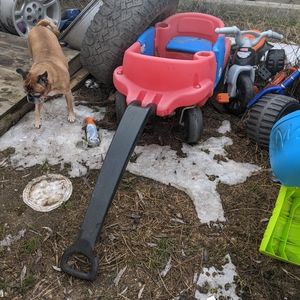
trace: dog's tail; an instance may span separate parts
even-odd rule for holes
[[[60,33],[57,26],[55,24],[51,19],[42,19],[44,20],[40,20],[37,24],[37,26],[41,26],[46,27],[49,29],[58,37],[60,36]]]

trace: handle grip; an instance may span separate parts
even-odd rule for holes
[[[216,28],[215,31],[216,33],[225,34],[231,34],[235,35],[236,44],[240,46],[241,47],[252,47],[259,43],[259,42],[262,38],[267,37],[280,40],[283,39],[283,35],[280,34],[271,30],[266,31],[262,32],[261,33],[249,30],[247,31],[240,31],[239,27],[233,26],[231,27]],[[242,36],[246,34],[251,34],[255,36],[255,39],[249,39]]]
[[[276,32],[270,30],[269,33],[268,37],[280,40],[284,38],[284,37],[283,35]]]
[[[98,266],[98,257],[94,255],[94,253],[93,249],[88,241],[83,239],[78,239],[75,243],[68,248],[66,249],[61,258],[60,267],[61,265],[62,270],[72,276],[76,277],[80,279],[92,281],[96,279]],[[75,269],[68,264],[69,259],[74,255],[77,255],[75,254],[80,254],[86,257],[90,263],[91,267],[89,272],[80,271]]]
[[[216,33],[227,34],[235,34],[239,32],[240,32],[239,28],[235,26],[231,26],[233,27],[226,27],[216,28],[215,31]]]

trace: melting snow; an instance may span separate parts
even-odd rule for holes
[[[236,162],[225,158],[228,161],[218,161],[214,159],[214,155],[226,155],[224,148],[225,145],[232,145],[231,139],[227,137],[221,137],[219,138],[211,138],[201,144],[192,147],[183,143],[182,151],[187,154],[187,157],[179,158],[174,150],[167,146],[150,145],[145,147],[136,147],[135,151],[138,157],[135,163],[130,163],[127,168],[129,172],[159,181],[165,184],[170,184],[175,187],[186,192],[193,201],[199,218],[201,222],[205,223],[217,221],[225,221],[224,214],[220,197],[216,189],[219,182],[231,185],[244,182],[246,179],[259,169],[258,167],[250,164]]]
[[[199,275],[197,283],[203,293],[197,290],[194,297],[198,300],[207,300],[208,297],[213,296],[218,299],[221,295],[225,299],[239,300],[240,298],[236,295],[235,291],[236,287],[234,281],[236,274],[236,267],[232,264],[230,256],[226,255],[225,259],[228,261],[222,268],[222,270],[219,270],[214,267],[207,268],[203,268],[202,273]]]
[[[229,121],[228,120],[224,120],[226,121],[223,121],[222,125],[217,129],[217,132],[221,134],[224,134],[231,131],[231,125]]]
[[[22,229],[24,230],[20,230],[17,235],[13,236],[11,234],[7,235],[4,239],[0,241],[0,247],[8,247],[8,248],[15,242],[19,240],[23,237],[24,237],[25,233],[26,233],[26,229]]]
[[[221,200],[216,188],[219,182],[232,185],[244,182],[247,178],[259,170],[258,166],[246,163],[239,163],[227,158],[224,146],[233,144],[229,137],[213,137],[193,147],[186,144],[182,145],[182,151],[187,154],[185,158],[178,157],[175,151],[168,146],[161,147],[157,145],[139,146],[134,151],[139,154],[135,163],[129,163],[127,170],[135,174],[150,178],[175,187],[186,192],[191,198],[195,206],[200,221],[204,223],[219,221],[225,221]],[[19,122],[0,138],[0,151],[13,146],[16,152],[11,156],[11,163],[17,168],[24,168],[47,162],[52,165],[59,164],[71,164],[69,175],[73,177],[85,175],[88,167],[92,169],[100,168],[114,133],[106,130],[100,130],[101,142],[100,147],[90,148],[83,147],[81,142],[84,136],[83,121],[86,116],[90,115],[97,119],[103,118],[104,111],[96,113],[89,108],[82,106],[76,107],[77,121],[73,124],[66,122],[66,109],[64,100],[61,98],[45,103],[43,113],[42,129],[33,128],[34,115],[32,111],[23,117]],[[224,121],[218,132],[226,132],[231,129],[229,121]],[[222,160],[215,159],[215,155],[223,156]]]

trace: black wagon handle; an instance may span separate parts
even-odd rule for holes
[[[61,259],[61,267],[63,271],[75,277],[86,280],[94,280],[97,274],[98,260],[94,252],[95,245],[106,215],[127,165],[130,157],[147,122],[150,116],[154,114],[156,108],[153,104],[146,107],[140,107],[140,103],[135,101],[127,107],[108,150],[104,161],[98,176],[94,190],[92,195],[76,242],[65,251]],[[68,263],[71,255],[81,254],[87,258],[91,267],[89,272],[78,271],[72,268]]]
[[[80,279],[92,281],[96,278],[97,274],[98,264],[98,258],[95,254],[92,245],[86,240],[82,239],[78,239],[75,243],[65,250],[62,256],[60,265],[63,271],[72,276],[76,277]],[[90,271],[86,272],[75,269],[67,263],[73,255],[82,255],[87,258],[90,265]]]

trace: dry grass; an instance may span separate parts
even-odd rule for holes
[[[74,0],[62,0],[61,3],[61,7],[62,5],[63,9],[70,8],[78,8],[82,10],[91,0],[80,0],[82,1]]]
[[[289,10],[269,8],[261,8],[263,7],[233,5],[225,4],[220,1],[220,3],[209,4],[201,0],[181,0],[179,8],[180,11],[193,11],[207,13],[221,18],[224,22],[226,26],[231,26],[235,25],[243,29],[248,29],[255,28],[261,30],[273,29],[274,30],[283,33],[285,37],[285,42],[291,42],[300,43],[300,25],[299,10]]]
[[[253,7],[225,4],[220,1],[220,3],[206,3],[202,0],[180,0],[179,11],[193,11],[207,13],[220,17],[227,26],[236,25],[243,29],[254,28],[261,30],[265,30],[271,28],[284,34],[285,38],[285,42],[294,42],[298,44],[300,43],[300,25],[299,10],[291,10],[257,7],[253,6]],[[77,0],[63,0],[61,3],[63,9],[70,8],[78,8],[83,9],[91,0],[75,1]],[[296,1],[292,2],[288,0],[279,0],[275,2],[286,3],[296,3]]]

